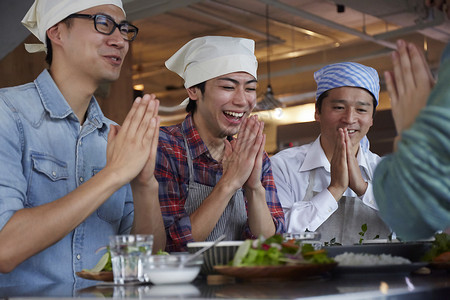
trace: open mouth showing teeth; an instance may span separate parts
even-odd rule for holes
[[[243,117],[244,113],[242,112],[240,113],[228,111],[224,111],[224,114],[237,118],[239,118]]]
[[[348,130],[348,132],[349,134],[354,133],[357,131],[355,130]]]
[[[106,57],[116,62],[120,62],[121,61],[120,57],[114,56],[108,56]]]

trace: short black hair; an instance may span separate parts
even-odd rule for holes
[[[45,60],[50,67],[52,63],[53,54],[52,51],[52,47],[51,42],[47,35],[46,34],[46,39],[47,51],[46,55]]]
[[[191,113],[189,112],[195,113],[197,104],[197,101],[190,99],[189,100],[188,104],[186,108],[186,112]],[[203,95],[205,91],[205,87],[206,81],[203,82],[193,86],[194,88],[198,88],[201,92]]]
[[[326,90],[328,91],[323,92],[319,97],[316,102],[315,107],[319,114],[321,114],[321,111],[323,99],[327,97],[329,93],[330,90]],[[372,118],[374,117],[376,110],[377,103],[375,97],[369,92],[371,94],[373,103],[373,111]]]

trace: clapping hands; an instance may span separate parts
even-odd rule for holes
[[[328,188],[330,192],[337,201],[341,198],[346,189],[349,187],[359,196],[365,193],[367,188],[367,184],[362,176],[356,156],[355,149],[358,150],[358,147],[353,147],[350,137],[349,137],[347,129],[343,128],[339,128],[339,134],[336,141],[333,156],[330,163],[331,171],[331,180],[329,188]]]
[[[146,94],[143,98],[137,97],[122,126],[112,126],[108,136],[107,159],[107,167],[111,169],[118,177],[122,179],[122,185],[135,179],[145,184],[152,178],[155,165],[156,152],[159,134],[159,117],[157,116],[159,103],[155,96]]]
[[[265,136],[263,133],[264,123],[258,120],[256,115],[248,118],[244,121],[239,131],[237,139],[236,139],[231,142],[225,140],[225,153],[223,159],[224,176],[232,177],[231,181],[235,189],[242,187],[251,189],[255,189],[261,186],[261,172],[264,149],[265,141]]]

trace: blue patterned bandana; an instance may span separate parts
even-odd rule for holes
[[[378,105],[380,87],[378,74],[376,70],[370,67],[365,66],[358,63],[350,62],[342,62],[344,63],[339,63],[328,65],[319,70],[314,73],[314,78],[317,84],[316,101],[321,94],[331,89],[341,87],[358,87],[363,88],[370,92],[374,97],[376,101],[376,105]]]

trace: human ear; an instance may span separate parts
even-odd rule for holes
[[[53,44],[61,45],[62,41],[61,36],[61,23],[59,23],[51,27],[47,30],[47,35],[50,40],[52,43]]]
[[[318,111],[317,107],[316,107],[314,116],[316,121],[320,122],[320,113]]]
[[[199,89],[196,87],[191,87],[186,89],[189,97],[192,100],[198,100],[199,98],[200,89]]]

